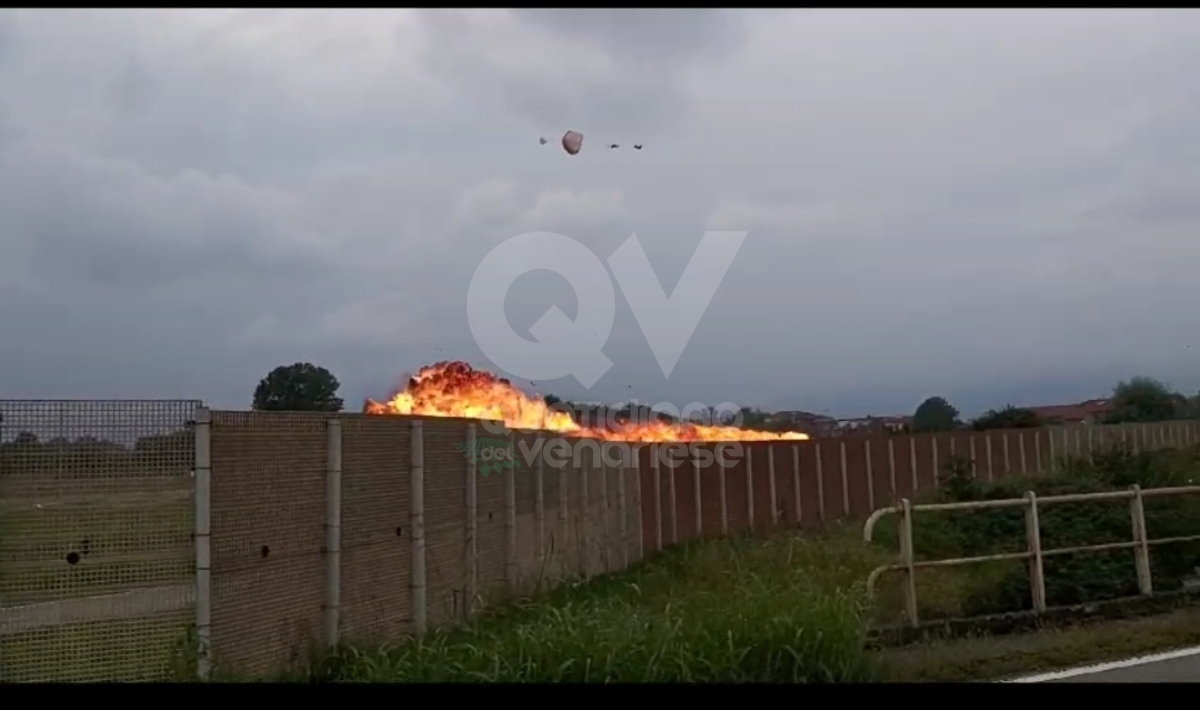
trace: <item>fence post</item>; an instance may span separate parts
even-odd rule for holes
[[[1024,434],[1024,429],[1018,431],[1018,452],[1021,462],[1020,470],[1023,476],[1028,474],[1028,471],[1026,459],[1026,450]]]
[[[544,487],[544,455],[539,455],[537,459],[534,473],[535,517],[536,537],[536,552],[540,567],[544,567],[546,559],[545,532]]]
[[[722,535],[727,536],[729,532],[728,515],[728,506],[726,484],[726,467],[723,465],[718,465],[718,476],[720,500],[720,517]],[[723,446],[722,442],[716,445],[718,450]],[[719,460],[725,460],[722,456]]]
[[[1135,549],[1135,560],[1137,577],[1140,594],[1149,596],[1153,593],[1148,541],[1142,492],[1139,485],[1131,485],[1133,496],[1130,500],[1130,508],[1133,532],[1133,539],[1136,544]]]
[[[937,437],[935,432],[931,437],[932,467],[933,485],[935,489],[939,487],[940,483],[940,470],[939,451]]]
[[[820,522],[826,521],[823,470],[823,464],[821,448],[821,444],[818,442],[814,444],[816,467],[817,496],[818,512],[818,518]]]
[[[326,524],[325,537],[326,574],[325,632],[327,646],[334,649],[339,643],[340,612],[340,575],[342,492],[342,420],[334,418],[327,421]]]
[[[517,594],[520,588],[519,581],[519,563],[517,543],[515,474],[515,462],[508,462],[514,464],[503,468],[504,503],[505,513],[504,522],[505,542],[505,579],[509,594]],[[514,437],[512,430],[507,433],[508,451],[515,454]]]
[[[753,445],[746,445],[746,490],[747,502],[748,530],[753,530],[755,523],[754,489],[753,476]]]
[[[976,479],[978,478],[977,455],[977,447],[974,434],[971,434],[969,441],[969,453],[971,469],[971,476]]]
[[[894,504],[896,493],[896,475],[894,438],[890,435],[887,442],[888,456],[889,485],[890,489],[891,500]]]
[[[600,460],[599,472],[600,484],[600,499],[599,504],[602,521],[600,528],[602,563],[605,574],[613,572],[612,555],[612,533],[611,526],[612,508],[609,493],[609,479],[610,467],[606,454],[609,449],[608,443],[602,442],[598,448]]]
[[[631,468],[630,463],[632,444],[622,443],[617,446],[621,452],[621,464],[618,468],[617,490],[619,523],[619,534],[621,542],[621,568],[626,569],[630,563],[627,496],[626,489],[626,479]]]
[[[1010,456],[1009,433],[1006,429],[1002,433],[1002,453],[1004,465],[1004,475],[1007,477],[1011,475],[1012,471]]]
[[[424,448],[423,421],[415,418],[411,423],[411,465],[410,480],[411,546],[412,562],[411,597],[414,633],[418,635],[423,634],[427,627],[425,533],[424,506]]]
[[[848,485],[848,478],[846,448],[845,438],[842,438],[839,442],[840,472],[841,481],[843,516],[849,516],[850,512],[850,505]]]
[[[201,406],[195,411],[194,448],[194,510],[196,574],[195,579],[195,603],[197,654],[197,669],[199,678],[206,681],[211,675],[213,657],[211,643],[211,423],[211,410]]]
[[[910,447],[910,469],[912,480],[912,491],[915,495],[919,488],[919,478],[917,466],[916,444],[915,443],[916,439],[915,435],[909,435]]]
[[[983,432],[983,446],[984,456],[988,461],[988,482],[990,483],[995,480],[996,474],[995,468],[996,468],[995,460],[991,455],[991,432]]]
[[[694,514],[695,534],[697,539],[701,539],[703,535],[702,501],[703,502],[701,485],[702,483],[700,469],[699,452],[697,450],[693,459],[693,477],[694,499],[695,510]]]
[[[1042,455],[1041,438],[1041,429],[1036,429],[1034,433],[1035,465],[1035,473],[1040,474],[1044,472],[1044,467]]]
[[[873,475],[873,467],[871,445],[870,438],[864,440],[865,467],[869,512],[875,511],[875,501]]]
[[[672,455],[671,460],[673,465],[668,465],[668,506],[670,510],[670,522],[671,544],[679,544],[678,527],[678,512],[676,488],[676,476],[678,468],[678,463]]]
[[[656,550],[662,550],[664,545],[662,513],[662,493],[661,470],[658,452],[658,444],[654,444],[651,449],[652,453],[652,459],[651,461],[654,478],[655,525],[656,543]]]
[[[590,577],[592,568],[590,555],[592,538],[592,524],[590,498],[590,477],[589,470],[592,459],[592,449],[586,446],[579,447],[581,502],[581,522],[576,546],[579,551],[580,576],[585,579]],[[661,505],[657,488],[657,469],[656,472],[656,505]],[[661,530],[660,526],[658,549],[662,548]],[[588,463],[584,462],[583,453],[588,452]],[[656,516],[660,516],[659,510],[656,506]]]
[[[558,514],[559,542],[557,546],[558,562],[556,566],[557,573],[563,577],[567,576],[569,556],[568,549],[568,541],[570,537],[569,498],[567,466],[567,460],[558,465],[557,469],[558,475]],[[641,517],[639,508],[639,532]]]
[[[911,627],[919,626],[915,578],[915,557],[913,547],[913,516],[910,500],[906,498],[900,501],[900,511],[899,530],[901,563],[904,567],[905,581],[904,594],[906,611]]]
[[[799,526],[802,522],[802,500],[800,484],[799,444],[792,444],[793,492],[794,496],[795,514],[795,523]]]
[[[1026,524],[1027,546],[1029,554],[1031,596],[1035,613],[1040,614],[1046,611],[1045,583],[1044,578],[1043,560],[1040,537],[1040,529],[1036,493],[1029,491],[1024,495],[1027,502],[1026,513]]]
[[[775,476],[775,472],[774,445],[769,443],[767,447],[768,455],[768,467],[767,465],[769,499],[771,510],[771,518],[772,526],[778,526],[779,517],[777,491]]]
[[[464,582],[464,621],[473,614],[478,596],[478,527],[477,460],[478,452],[476,448],[477,434],[477,424],[467,423],[467,450],[470,454],[467,458],[465,489],[465,539],[463,568],[465,577]]]
[[[641,448],[636,444],[632,444],[632,462],[634,474],[634,494],[635,501],[637,537],[637,559],[641,560],[645,557],[644,542],[644,527],[642,483],[640,470]]]

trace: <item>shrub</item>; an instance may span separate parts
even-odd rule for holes
[[[957,457],[946,464],[942,487],[920,502],[958,502],[1022,497],[1028,489],[1041,496],[1123,489],[1138,483],[1143,489],[1190,485],[1200,476],[1200,448],[1137,453],[1117,447],[1095,454],[1091,461],[1076,458],[1061,460],[1050,474],[1035,477],[1011,478],[990,484],[971,477],[969,462]],[[914,553],[921,559],[981,556],[1026,549],[1024,509],[993,509],[921,513],[914,528]],[[1072,605],[1136,594],[1138,590],[1132,550],[1090,551],[1045,557],[1043,566],[1049,605]],[[1038,507],[1043,549],[1066,548],[1131,540],[1131,519],[1127,500],[1052,504]],[[970,616],[1031,608],[1029,578],[1024,562],[989,563],[959,568],[958,597],[952,610],[933,608],[923,601],[921,615],[949,612]],[[1144,500],[1148,532],[1152,539],[1200,534],[1200,497],[1175,496]],[[1200,543],[1174,543],[1152,546],[1151,567],[1155,591],[1178,589],[1200,562]],[[895,523],[881,531],[880,541],[895,550]]]

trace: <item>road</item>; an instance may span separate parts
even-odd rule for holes
[[[1200,682],[1200,646],[1168,652],[1025,677],[1007,681],[1028,683],[1041,682],[1107,683],[1153,682]]]

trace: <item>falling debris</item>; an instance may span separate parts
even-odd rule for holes
[[[560,142],[565,152],[570,155],[578,155],[582,149],[584,137],[582,133],[572,130],[568,130],[563,135]],[[610,143],[606,146],[611,150],[621,149],[621,143]],[[541,145],[546,145],[548,142],[546,138],[542,137],[538,139]],[[634,144],[633,149],[641,151],[644,145],[641,144]]]

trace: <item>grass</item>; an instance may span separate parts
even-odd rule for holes
[[[194,659],[188,634],[191,612],[184,610],[140,618],[80,622],[0,635],[0,680],[7,682],[114,682],[159,681],[171,679],[190,680],[196,677]]]
[[[191,501],[186,489],[187,480],[134,478],[73,481],[58,488],[40,485],[17,485],[11,478],[0,482],[0,607],[17,607],[28,604],[70,604],[75,600],[140,589],[191,584],[194,573],[191,533]],[[189,609],[143,617],[89,621],[0,632],[0,680],[13,681],[159,680],[177,675],[180,647],[192,617]]]
[[[872,680],[877,674],[864,649],[871,605],[865,594],[866,572],[878,562],[878,556],[847,535],[834,532],[819,536],[780,535],[764,540],[741,538],[684,546],[661,554],[624,572],[553,592],[541,598],[488,611],[466,628],[434,631],[421,640],[368,650],[346,648],[313,665],[304,677],[311,681],[624,682],[843,682]]]

